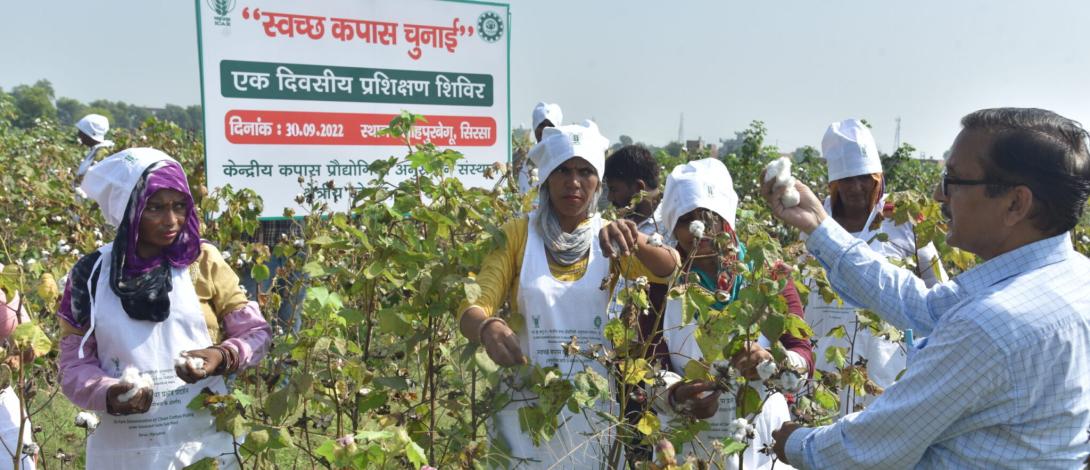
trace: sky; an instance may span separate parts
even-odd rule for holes
[[[787,152],[805,144],[817,147],[828,123],[851,117],[867,118],[882,151],[893,151],[896,118],[901,118],[901,139],[931,157],[940,157],[958,132],[960,116],[981,108],[1004,106],[1042,107],[1090,125],[1090,2],[1078,0],[918,0],[902,2],[868,0],[784,1],[684,0],[512,0],[511,5],[511,126],[528,125],[532,106],[542,100],[562,104],[566,122],[592,117],[612,141],[625,134],[640,142],[662,145],[677,139],[682,113],[685,139],[728,139],[755,119],[765,121],[769,142]],[[43,1],[5,3],[6,23],[0,30],[0,87],[6,89],[45,78],[52,82],[57,94],[87,102],[101,98],[154,107],[200,103],[200,89],[194,2],[182,0]]]

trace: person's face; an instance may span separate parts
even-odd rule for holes
[[[876,188],[877,183],[870,174],[865,174],[837,180],[838,184],[838,194],[843,208],[847,214],[857,216],[866,216],[873,209],[871,206],[871,196]]]
[[[712,211],[702,208],[698,208],[683,215],[679,218],[673,230],[673,235],[678,243],[678,247],[691,256],[709,256],[716,255],[715,240],[718,234],[722,232],[723,220],[719,215]],[[698,240],[694,237],[689,228],[691,221],[702,220],[705,226],[704,237]]]
[[[82,131],[77,131],[77,139],[82,145],[90,147],[99,143],[93,139]]]
[[[143,248],[143,253],[156,253],[172,245],[184,227],[190,207],[185,194],[171,189],[162,189],[153,194],[148,200],[142,213],[139,228],[138,248]]]
[[[641,181],[633,182],[628,182],[615,179],[606,179],[606,183],[608,194],[608,199],[613,206],[619,209],[627,207],[630,203],[633,197],[642,189]]]
[[[572,157],[563,163],[551,172],[546,181],[550,196],[550,202],[558,216],[566,218],[585,218],[592,203],[591,198],[599,186],[599,179],[595,168],[587,161],[580,157]]]
[[[534,133],[537,142],[540,142],[541,140],[544,129],[550,127],[556,127],[547,119],[543,121],[535,128]]]
[[[948,222],[947,241],[950,245],[976,254],[986,259],[992,257],[992,252],[1001,245],[1008,232],[1002,223],[1004,208],[1007,198],[999,197],[989,198],[983,185],[948,185],[947,194],[943,195],[940,180],[935,186],[933,198],[940,203],[942,212]],[[990,144],[991,137],[984,132],[963,130],[955,139],[945,166],[947,177],[968,180],[980,180],[985,178],[985,173],[982,163]]]

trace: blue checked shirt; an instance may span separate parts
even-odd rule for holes
[[[909,271],[893,266],[828,218],[806,241],[808,248],[827,268],[830,281],[845,301],[877,312],[894,326],[928,336],[909,357],[906,374],[864,411],[848,415],[830,426],[797,429],[789,438],[784,449],[789,463],[800,469],[990,468],[1081,469],[1090,451],[1090,260],[1074,251],[1068,233],[1029,244],[987,261],[947,282],[929,289]]]

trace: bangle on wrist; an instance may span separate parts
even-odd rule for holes
[[[492,316],[494,317],[489,317],[482,321],[478,329],[478,343],[483,344],[483,334],[485,330],[490,324],[494,322],[498,322],[507,327],[506,321],[501,318]]]

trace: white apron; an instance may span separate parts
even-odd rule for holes
[[[0,441],[0,470],[13,469],[11,454],[22,451],[17,449],[19,432],[19,423],[21,406],[18,397],[10,386],[0,390]],[[23,431],[23,441],[24,445],[32,442],[31,426],[28,419]],[[20,465],[20,469],[34,470],[35,466],[31,456],[24,456]],[[0,303],[0,308],[4,307]]]
[[[207,410],[194,411],[187,408],[188,403],[206,386],[217,393],[226,393],[226,387],[221,376],[210,377],[195,384],[186,384],[174,372],[173,359],[183,351],[210,347],[212,343],[188,269],[172,269],[172,290],[170,294],[170,316],[162,322],[132,320],[125,312],[119,299],[109,286],[111,245],[101,248],[100,269],[96,293],[91,302],[92,329],[97,341],[97,352],[101,368],[112,377],[120,377],[126,367],[133,366],[153,377],[154,395],[149,412],[124,416],[103,415],[97,429],[90,435],[87,443],[86,468],[118,470],[133,469],[179,469],[209,456],[220,459],[220,468],[237,468],[231,435],[215,431],[211,414]]]
[[[806,309],[805,318],[818,340],[814,353],[816,369],[823,371],[835,371],[837,366],[826,360],[826,350],[833,346],[845,348],[845,361],[851,365],[861,356],[867,360],[868,376],[880,387],[887,388],[895,382],[896,377],[906,366],[906,351],[901,343],[874,336],[868,328],[857,329],[856,308],[836,300],[831,304],[825,302],[818,291],[814,289],[809,294]],[[912,255],[914,248],[897,245],[905,237],[898,237],[893,228],[887,226],[891,221],[884,221],[876,231],[871,229],[872,223],[884,206],[884,197],[871,212],[862,231],[852,234],[857,238],[869,242],[869,247],[883,256],[901,258]],[[862,398],[852,393],[853,398],[849,401],[847,387],[840,392],[840,417],[853,412],[856,405],[867,406],[877,398],[873,394]],[[844,326],[845,338],[826,336],[836,326]],[[890,235],[889,241],[883,242],[874,237],[878,232]],[[826,211],[831,213],[830,202],[826,199]],[[855,347],[851,347],[853,335]]]
[[[599,289],[602,279],[609,273],[609,260],[602,255],[596,234],[590,253],[586,273],[576,282],[563,282],[555,279],[550,271],[543,241],[537,232],[534,213],[530,219],[519,284],[518,306],[525,319],[526,331],[518,332],[520,346],[532,364],[539,366],[557,366],[568,380],[588,366],[607,379],[611,376],[601,363],[563,355],[561,344],[571,341],[571,336],[577,336],[580,345],[609,344],[602,333],[610,291]],[[517,409],[533,404],[534,396],[528,392],[515,391],[509,404],[495,415],[495,431],[511,450],[510,466],[518,469],[557,468],[599,468],[605,457],[613,435],[606,422],[590,411],[580,414],[572,414],[565,409],[559,416],[561,425],[551,440],[535,448],[530,437],[520,429]],[[591,219],[592,233],[597,234],[603,223],[597,214]],[[610,404],[599,401],[599,411],[609,412]]]
[[[785,398],[780,392],[766,398],[761,411],[751,422],[755,429],[755,437],[743,454],[745,469],[767,469],[772,467],[773,461],[771,457],[760,453],[760,449],[773,443],[772,435],[784,422],[791,421],[790,410]],[[681,303],[680,299],[667,299],[663,337],[668,345],[671,362],[675,369],[681,371],[689,360],[703,358],[702,353],[695,339],[696,323],[683,324]],[[711,425],[710,429],[701,433],[679,453],[678,461],[683,461],[683,455],[692,454],[706,461],[713,452],[712,443],[728,437],[727,426],[736,419],[736,396],[722,393],[719,400],[719,408],[715,415],[705,420]],[[718,462],[726,469],[738,469],[738,455],[733,455],[724,462]],[[762,335],[759,339],[759,344],[767,350],[771,347],[769,341]],[[785,470],[794,468],[782,462],[776,462],[775,468]],[[763,385],[755,384],[763,400],[767,393]]]

